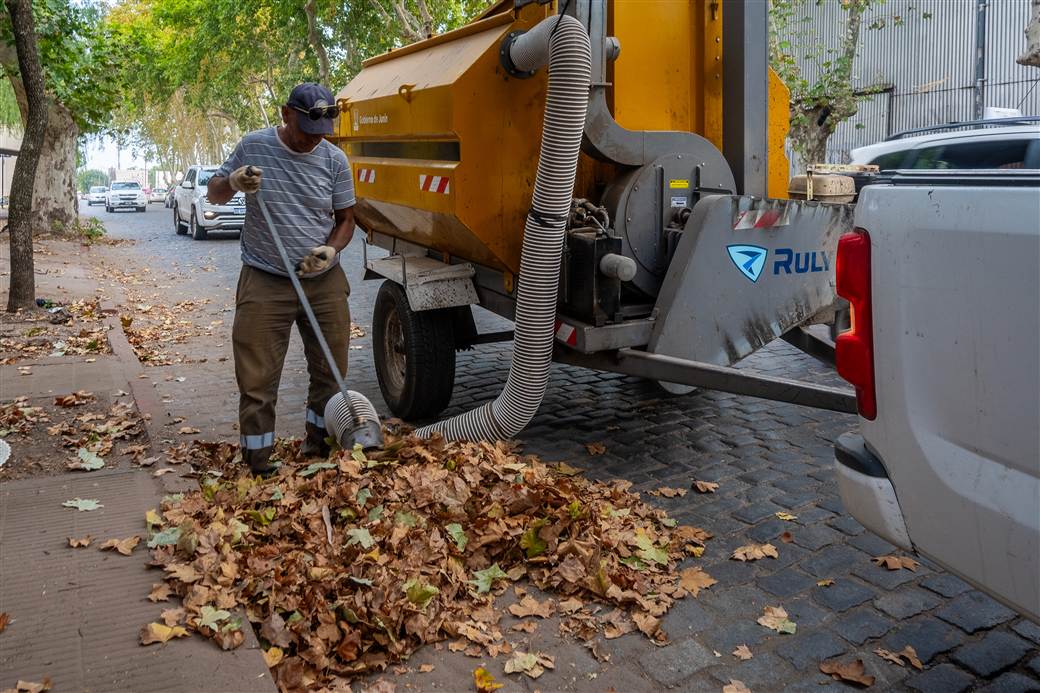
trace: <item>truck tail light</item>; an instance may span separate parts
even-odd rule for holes
[[[871,292],[870,237],[865,229],[857,228],[839,239],[836,261],[836,289],[838,295],[848,300],[851,306],[850,329],[837,336],[835,356],[838,374],[855,387],[859,414],[870,421],[877,417],[873,344]]]

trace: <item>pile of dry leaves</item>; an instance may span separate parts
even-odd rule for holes
[[[111,354],[99,301],[95,299],[75,302],[55,308],[55,312],[38,310],[21,313],[8,319],[0,330],[0,365],[8,365],[27,359],[33,359],[50,356]]]
[[[239,606],[258,627],[267,660],[284,688],[315,687],[333,675],[346,676],[381,669],[402,660],[422,644],[448,639],[450,649],[495,656],[513,650],[501,631],[494,597],[522,578],[561,597],[559,604],[541,603],[518,588],[520,613],[556,610],[563,618],[560,629],[589,643],[601,632],[609,638],[637,628],[658,643],[668,642],[659,620],[674,602],[715,582],[699,568],[675,569],[685,555],[700,555],[710,535],[697,528],[679,525],[629,491],[629,482],[596,483],[575,475],[573,468],[554,469],[529,456],[520,457],[505,443],[457,443],[390,436],[386,450],[367,458],[361,451],[335,453],[328,462],[297,459],[298,442],[279,442],[277,453],[284,463],[277,476],[267,480],[242,476],[234,445],[193,443],[176,455],[209,470],[201,475],[201,491],[167,499],[149,518],[154,565],[164,568],[166,584],[156,584],[153,600],[164,599],[169,587],[183,598],[183,608],[164,611],[162,623],[148,624],[141,636],[151,643],[197,631],[232,649],[243,641],[242,625],[233,616]]]

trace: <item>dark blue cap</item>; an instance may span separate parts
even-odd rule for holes
[[[316,107],[325,107],[335,105],[335,99],[332,93],[325,87],[318,83],[301,83],[293,89],[286,104],[291,108],[307,111]],[[333,119],[323,117],[313,121],[308,115],[301,113],[297,120],[301,130],[309,134],[317,134],[328,135],[333,133]]]

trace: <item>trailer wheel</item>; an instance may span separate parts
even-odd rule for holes
[[[448,405],[452,394],[455,370],[455,344],[450,310],[431,310],[418,312],[411,310],[404,288],[388,279],[380,287],[375,302],[373,320],[373,338],[374,358],[378,381],[383,398],[392,412],[403,420],[418,420],[436,416]]]

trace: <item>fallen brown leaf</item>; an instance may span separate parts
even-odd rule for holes
[[[166,474],[171,473],[176,470],[172,468],[161,468],[152,473],[153,477],[159,477]]]
[[[865,673],[865,667],[862,659],[857,659],[849,662],[841,662],[837,660],[829,660],[820,664],[819,668],[822,673],[829,674],[833,679],[856,684],[866,687],[872,686],[875,681],[875,677]]]
[[[900,666],[904,666],[903,658],[914,667],[919,670],[923,670],[924,666],[918,657],[915,650],[912,646],[908,645],[898,652],[892,652],[883,648],[874,649],[874,653],[882,658],[894,663]]]
[[[719,483],[695,480],[691,486],[700,493],[714,493],[719,487]]]
[[[824,587],[828,587],[834,584],[835,580],[827,578],[829,579],[823,579],[816,582],[817,586]]]
[[[0,612],[0,634],[4,631],[10,621],[10,615],[6,612]]]
[[[774,514],[779,519],[785,521],[793,521],[797,519],[797,516],[787,512],[779,511]]]
[[[680,574],[680,586],[690,592],[692,596],[697,597],[701,589],[706,589],[718,582],[702,569],[697,566],[685,569]]]
[[[51,689],[53,684],[50,678],[45,676],[40,683],[18,680],[14,689],[5,689],[4,693],[42,693]]]
[[[524,618],[532,616],[537,616],[543,618],[550,618],[555,612],[555,604],[551,598],[543,602],[539,602],[529,595],[525,595],[518,603],[512,604],[507,608],[511,614],[519,618]]]
[[[67,395],[57,396],[54,401],[54,404],[61,407],[67,407],[82,406],[97,399],[92,393],[86,391],[80,390]]]
[[[746,644],[741,644],[731,653],[736,657],[741,660],[750,660],[753,656],[749,648]]]
[[[99,550],[114,550],[125,556],[130,556],[135,548],[141,540],[141,536],[135,535],[124,539],[112,539],[108,540],[99,546]]]
[[[172,627],[180,624],[184,619],[186,615],[186,610],[183,608],[175,608],[173,609],[166,609],[161,612],[161,617],[165,625]]]
[[[272,646],[267,650],[262,652],[266,666],[270,669],[280,664],[284,656],[284,652],[280,647]]]
[[[602,443],[594,442],[592,443],[586,443],[585,446],[589,455],[592,456],[601,455],[605,453],[607,449]]]
[[[723,686],[722,693],[753,693],[741,680],[730,679],[729,683]]]
[[[781,542],[786,543],[791,543],[794,541],[794,537],[792,533],[788,531],[786,531],[781,534],[779,538],[780,538]]]
[[[188,637],[189,633],[183,626],[168,626],[164,624],[152,622],[148,624],[141,629],[140,636],[140,641],[141,645],[147,645],[155,643],[165,643],[174,638]]]
[[[793,634],[796,632],[796,625],[793,621],[789,620],[787,612],[781,607],[766,606],[763,611],[763,615],[758,618],[757,622],[765,627],[772,629],[780,633]]]
[[[200,429],[188,426],[185,426],[178,429],[178,433],[184,435],[188,435],[200,433]]]
[[[164,582],[153,584],[151,591],[148,596],[148,599],[153,602],[166,601],[168,600],[173,591],[171,586]]]
[[[431,664],[421,664],[419,668],[419,673],[429,673],[435,670],[435,665]]]
[[[90,535],[86,535],[88,536],[78,538],[68,537],[68,542],[69,546],[75,548],[89,546],[92,542],[94,538]]]
[[[522,621],[511,626],[509,630],[521,632],[532,633],[537,629],[537,622],[533,621]]]
[[[760,559],[765,557],[778,558],[778,552],[775,546],[768,544],[749,544],[737,548],[732,555],[732,558],[741,561],[751,561]]]
[[[666,487],[661,487],[655,490],[649,491],[650,495],[669,498],[680,497],[686,495],[687,489]]]
[[[890,555],[872,558],[871,560],[876,564],[884,567],[890,570],[898,570],[902,568],[915,572],[919,564],[913,558]]]

